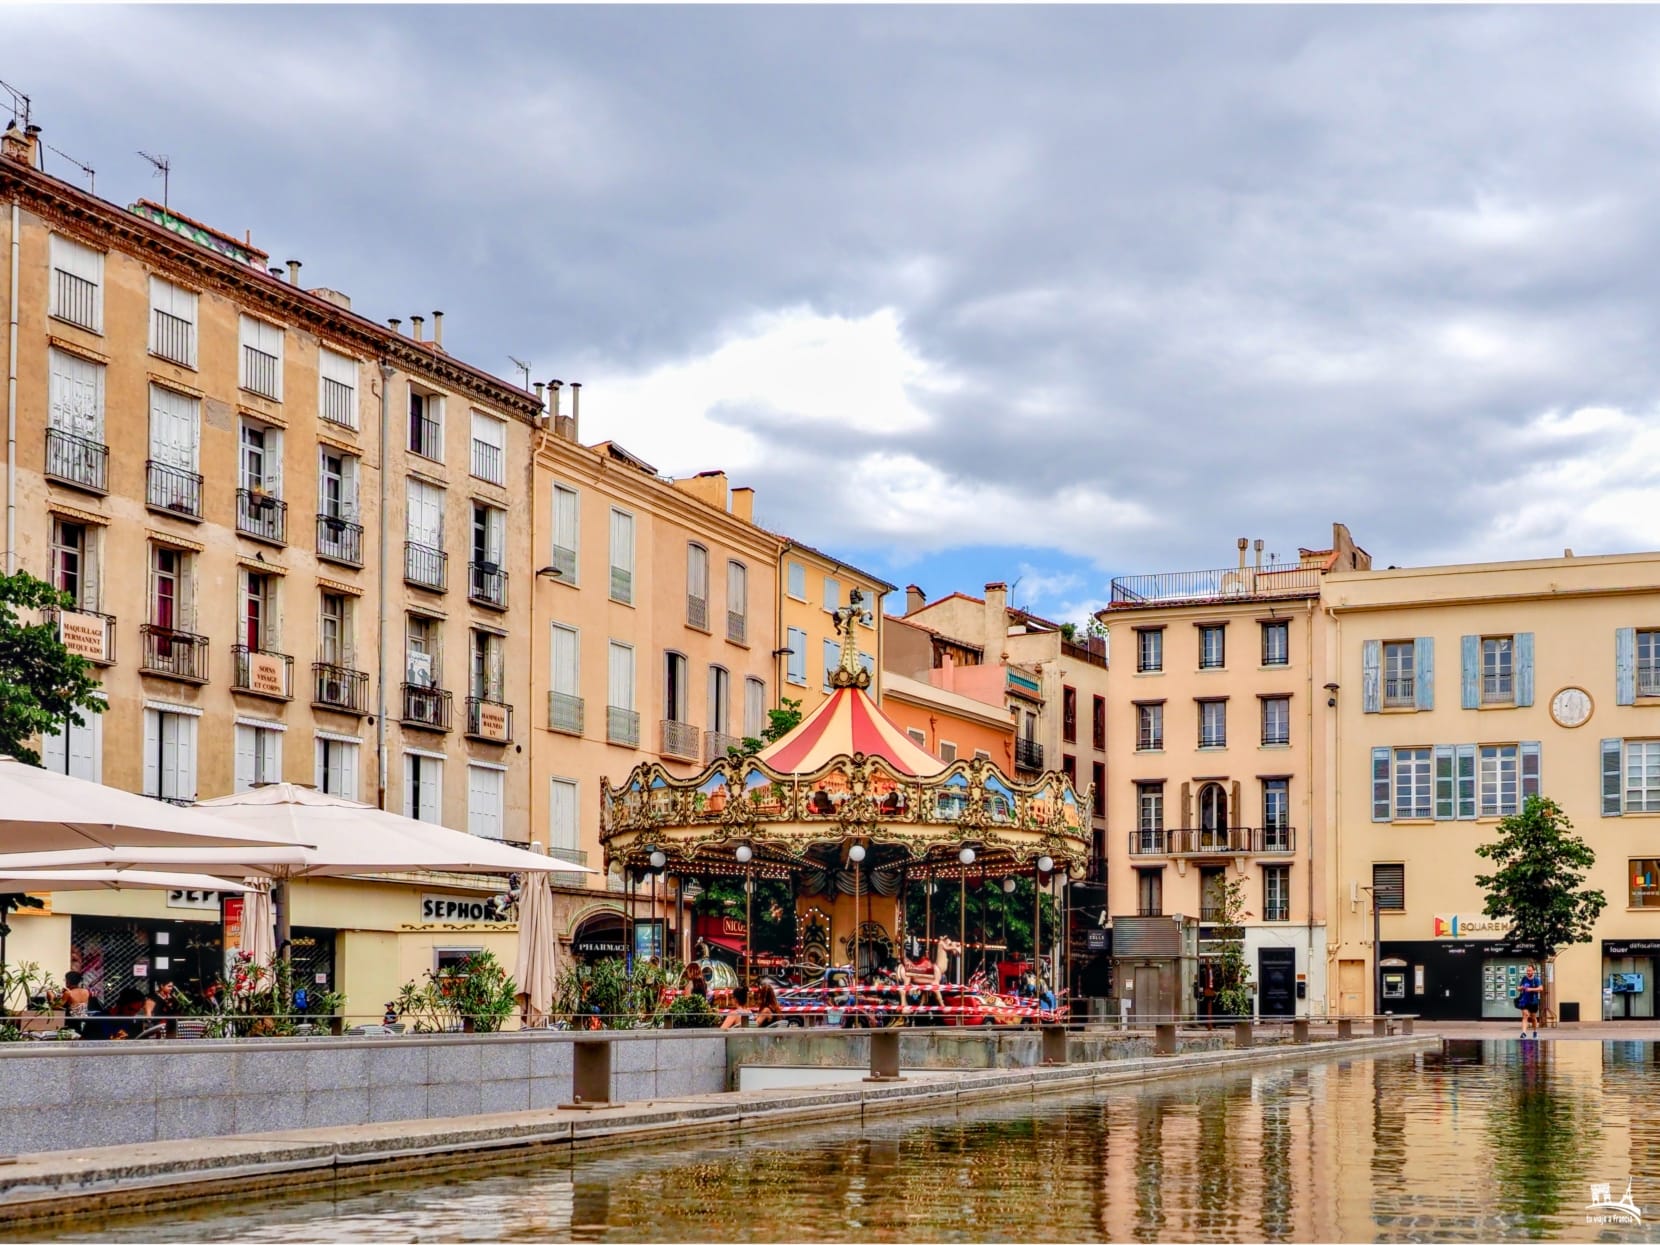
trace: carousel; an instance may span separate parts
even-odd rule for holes
[[[603,783],[601,840],[608,870],[621,865],[630,877],[741,878],[749,895],[758,879],[788,879],[795,895],[796,963],[808,970],[843,965],[862,975],[894,964],[900,949],[950,941],[968,946],[966,887],[1031,878],[1034,900],[1059,877],[1084,875],[1090,847],[1084,799],[1062,772],[1045,772],[1035,783],[1016,783],[988,759],[943,762],[916,744],[880,710],[869,694],[870,676],[859,661],[855,629],[861,607],[857,593],[835,617],[842,641],[840,667],[832,674],[833,694],[788,734],[751,756],[718,760],[693,777],[679,778],[656,761],[637,766],[619,787]],[[905,928],[907,892],[920,885],[930,897],[943,885],[964,889],[958,930],[934,931],[931,913],[916,930]],[[958,958],[954,973],[960,985],[966,956]],[[744,956],[746,978],[756,959]]]

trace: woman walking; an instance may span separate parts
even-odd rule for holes
[[[1541,1005],[1542,987],[1534,965],[1530,963],[1526,967],[1518,989],[1517,1004],[1522,1013],[1522,1039],[1526,1040],[1531,1023],[1534,1040],[1538,1039],[1538,1017]]]

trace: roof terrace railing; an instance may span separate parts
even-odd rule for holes
[[[1319,590],[1321,570],[1318,566],[1271,564],[1257,567],[1172,572],[1118,577],[1111,580],[1109,608],[1129,608],[1162,604],[1195,603],[1311,594]]]

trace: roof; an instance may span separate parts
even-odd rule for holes
[[[931,706],[936,706],[961,716],[974,718],[984,724],[1013,731],[1013,722],[1009,709],[1003,704],[983,701],[959,692],[940,688],[926,681],[910,678],[890,671],[884,673],[883,685],[884,695]]]
[[[914,621],[911,617],[904,615],[885,615],[883,622],[903,625],[924,633],[954,647],[966,650],[984,656],[984,647],[950,636],[939,630]]]
[[[884,595],[896,590],[897,586],[834,555],[825,552],[783,533],[764,529],[784,543],[782,553],[795,548],[814,555],[838,568],[853,571],[881,588]]]
[[[807,773],[818,769],[836,757],[857,754],[884,759],[899,775],[926,776],[940,773],[946,765],[912,741],[904,731],[884,715],[863,689],[854,686],[839,688],[792,731],[757,754],[757,758],[779,773]]]

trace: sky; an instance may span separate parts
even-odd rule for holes
[[[1660,549],[1660,10],[1645,8],[1085,8],[59,7],[10,11],[0,78],[30,95],[46,142],[96,170],[97,193],[124,203],[161,193],[138,149],[171,157],[171,205],[303,266],[302,283],[344,290],[372,318],[444,312],[447,349],[499,375],[583,381],[582,439],[614,439],[668,475],[718,468],[755,489],[761,521],[932,597],[1002,579],[1019,605],[1063,622],[1087,617],[1117,574],[1232,566],[1241,535],[1283,557],[1327,545],[1337,520],[1384,566]],[[48,171],[85,183],[74,166],[48,151]]]

